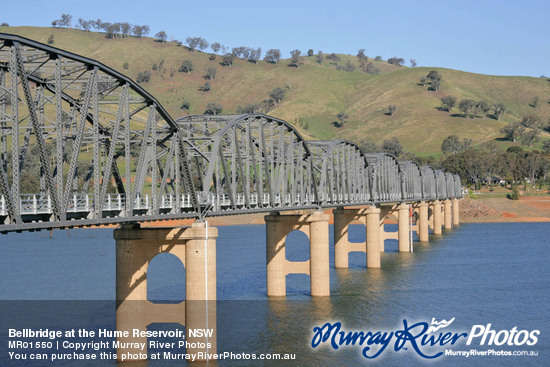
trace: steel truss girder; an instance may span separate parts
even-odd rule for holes
[[[288,122],[264,114],[201,116],[187,116],[174,121],[154,98],[133,81],[98,62],[17,36],[0,34],[0,232],[5,231],[93,225],[215,215],[234,215],[244,213],[310,209],[461,197],[460,177],[407,162],[398,162],[388,154],[367,155],[353,142],[339,140],[308,143]],[[27,182],[37,158],[39,163],[39,184]],[[11,162],[8,162],[8,150],[11,145]],[[38,152],[36,158],[28,152]]]

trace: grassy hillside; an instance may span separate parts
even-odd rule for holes
[[[193,52],[172,42],[160,43],[150,38],[106,39],[103,34],[73,30],[30,27],[0,27],[0,32],[13,33],[45,43],[50,35],[54,36],[54,46],[95,59],[135,79],[140,71],[151,71],[151,80],[141,85],[156,96],[172,116],[176,118],[184,114],[201,114],[209,102],[218,102],[224,107],[223,113],[235,113],[238,107],[261,102],[268,98],[269,91],[276,87],[286,88],[285,99],[268,113],[284,119],[296,126],[306,137],[321,139],[340,137],[358,142],[365,139],[380,143],[383,139],[396,136],[406,149],[421,155],[437,154],[444,138],[451,134],[472,139],[477,145],[491,140],[504,147],[512,143],[498,140],[502,135],[499,130],[508,123],[520,120],[524,115],[535,114],[547,121],[550,117],[550,82],[543,78],[490,76],[440,68],[410,68],[393,66],[383,61],[374,62],[380,74],[365,74],[357,67],[353,72],[337,70],[334,62],[326,59],[320,64],[315,57],[305,57],[299,68],[290,67],[287,59],[275,65],[260,61],[256,64],[237,59],[230,68],[220,66],[221,56],[211,61],[209,53]],[[440,97],[450,94],[459,100],[465,98],[505,104],[508,109],[500,121],[489,118],[464,119],[457,107],[451,114],[440,110]],[[438,70],[442,77],[440,90],[436,93],[419,84],[419,79],[431,70]],[[209,92],[198,91],[206,81],[203,77],[209,67],[216,67],[217,73]],[[341,129],[331,125],[340,111],[349,115],[348,121]],[[195,68],[190,74],[177,72],[183,60],[190,60]],[[358,67],[358,58],[348,55],[341,55],[338,65],[344,66],[348,61]],[[393,116],[386,115],[389,104],[398,107]],[[535,108],[528,106],[535,97],[539,97],[539,106]],[[179,109],[184,99],[190,103],[190,110]],[[549,134],[543,134],[543,138],[549,138]],[[127,62],[128,70],[123,67]]]

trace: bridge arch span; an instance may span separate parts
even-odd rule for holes
[[[402,173],[404,200],[409,201],[413,201],[422,200],[423,196],[422,187],[422,176],[421,171],[419,165],[412,161],[401,161],[399,163]]]
[[[182,135],[192,146],[189,155],[191,170],[202,180],[195,182],[201,203],[211,206],[213,211],[219,213],[229,210],[255,211],[264,208],[299,208],[314,207],[318,201],[317,190],[313,177],[313,170],[310,151],[302,136],[289,124],[283,120],[262,114],[245,114],[241,115],[207,115],[185,116],[176,121]]]
[[[108,218],[124,216],[130,219],[145,215],[156,216],[162,213],[161,195],[165,190],[167,181],[181,186],[174,190],[192,196],[193,188],[186,185],[187,180],[169,176],[162,166],[169,167],[178,146],[182,146],[175,122],[155,98],[131,79],[97,61],[14,35],[0,34],[0,120],[5,133],[0,139],[0,154],[4,163],[0,169],[0,194],[6,210],[4,224],[19,226],[31,222],[58,222],[78,220],[83,224],[100,222]],[[199,206],[190,204],[186,209],[179,208],[174,212],[196,211]],[[187,162],[183,161],[178,173],[185,176]],[[39,171],[33,163],[33,159],[39,159]]]
[[[421,166],[422,179],[423,187],[423,200],[433,200],[437,199],[436,178],[434,170],[428,166]]]
[[[372,185],[370,181],[371,177],[369,173],[369,164],[366,157],[359,147],[355,143],[345,140],[333,140],[329,141],[307,141],[306,144],[311,151],[315,177],[315,182],[319,195],[320,202],[324,204],[369,203],[372,199]]]
[[[436,195],[438,200],[443,200],[447,198],[447,178],[445,173],[441,170],[435,170],[434,172],[436,180]]]
[[[404,197],[403,193],[402,174],[397,159],[393,156],[387,153],[370,153],[365,155],[371,169],[373,202],[397,202],[402,201]]]

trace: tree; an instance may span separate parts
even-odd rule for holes
[[[455,97],[448,95],[446,96],[445,96],[440,99],[442,107],[446,109],[450,114],[452,109],[452,108],[456,106],[456,103],[457,101]]]
[[[521,121],[521,125],[527,128],[538,128],[541,126],[542,122],[538,116],[534,115],[528,115],[523,117]]]
[[[218,115],[219,114],[222,112],[223,108],[221,104],[215,102],[211,102],[207,104],[206,109],[204,112],[204,114]]]
[[[388,63],[391,64],[395,65],[400,66],[405,63],[405,60],[403,58],[393,57],[387,60]]]
[[[339,112],[336,117],[338,121],[335,125],[335,123],[332,124],[339,128],[340,127],[342,127],[347,121],[349,117],[349,115],[342,111],[343,112]]]
[[[123,67],[124,70],[128,70],[129,66],[128,62],[124,62]]]
[[[140,38],[147,35],[149,32],[150,31],[149,26],[145,25],[134,25],[131,31],[133,35],[137,38]],[[101,22],[99,19],[95,22]]]
[[[338,65],[336,66],[336,70],[341,70],[349,72],[351,72],[355,70],[355,66],[348,60],[346,64],[347,65],[342,66]]]
[[[63,27],[69,28],[73,25],[71,24],[72,20],[72,16],[68,14],[63,14],[62,13],[61,18],[58,22],[60,23],[60,26],[65,26]]]
[[[539,103],[539,97],[537,96],[535,96],[530,104],[531,107],[536,108],[538,107]]]
[[[439,72],[435,70],[432,70],[428,73],[427,78],[431,81],[437,80],[441,80],[442,78],[442,77],[439,73]]]
[[[121,22],[120,25],[120,31],[124,37],[127,37],[129,34],[132,28],[132,26],[127,22]]]
[[[189,60],[183,60],[182,64],[178,70],[180,72],[186,72],[188,75],[193,69],[193,63]]]
[[[207,70],[205,75],[204,78],[210,80],[214,79],[216,77],[217,69],[214,67],[209,67]]]
[[[358,144],[361,149],[364,153],[378,153],[382,151],[381,147],[371,140],[367,138],[363,140]]]
[[[77,27],[83,30],[84,30],[88,31],[90,27],[88,24],[88,21],[86,21],[79,17]],[[88,29],[85,29],[86,28]]]
[[[299,67],[299,64],[301,60],[301,51],[296,49],[290,52],[291,56],[290,62],[289,66],[293,66],[297,68]]]
[[[471,139],[464,139],[461,143],[456,135],[451,135],[446,137],[442,143],[441,147],[441,151],[444,153],[456,154],[466,150],[470,147],[472,143]]]
[[[280,102],[284,98],[285,94],[285,90],[284,89],[280,87],[277,87],[275,88],[269,92],[269,97],[273,100],[275,105]]]
[[[210,82],[205,82],[205,84],[203,86],[199,87],[199,91],[207,92],[210,91],[211,87],[211,86]]]
[[[237,107],[237,113],[248,114],[252,114],[260,112],[262,108],[261,104],[249,104],[245,106],[244,107],[240,106]]]
[[[4,22],[0,24],[0,26],[5,27],[9,27],[9,24],[5,22]]]
[[[232,54],[237,58],[245,59],[248,55],[248,48],[243,46],[239,46],[241,47],[236,47],[232,48]]]
[[[318,53],[316,57],[316,62],[318,63],[322,63],[323,59],[323,53],[322,51],[318,51]]]
[[[184,99],[182,102],[181,106],[180,107],[181,110],[189,110],[190,108],[190,102]]]
[[[335,53],[331,53],[331,54],[326,56],[327,59],[331,60],[336,63],[339,61],[340,61],[340,57],[336,54]]]
[[[162,43],[166,41],[167,39],[167,35],[165,31],[159,31],[155,36],[158,42]]]
[[[98,18],[97,20],[93,21],[92,20],[92,25],[96,30],[97,31],[101,30],[102,28],[102,24],[103,24],[102,20]]]
[[[261,49],[259,46],[257,49],[249,48],[248,53],[248,61],[253,63],[257,63],[257,62],[261,57]]]
[[[187,37],[186,39],[186,43],[192,51],[195,51],[196,48],[198,48],[200,41],[200,37]]]
[[[368,62],[366,67],[365,72],[369,74],[377,74],[379,73],[379,69],[376,67],[375,67],[374,63],[370,62]]]
[[[506,110],[506,106],[503,104],[502,103],[494,105],[494,114],[497,120],[501,121],[500,120],[503,114]]]
[[[221,48],[221,44],[219,42],[215,42],[211,44],[210,47],[214,52],[215,53],[217,54],[218,52]]]
[[[357,55],[357,56],[360,66],[361,69],[366,72],[367,66],[368,58],[365,54],[365,49],[359,49]]]
[[[49,36],[47,40],[47,43],[50,45],[54,44],[54,36],[53,34]]]
[[[438,91],[442,77],[439,73],[439,72],[435,70],[431,70],[428,74],[426,78],[430,80],[431,88],[431,89],[435,91],[436,92]]]
[[[204,38],[199,38],[199,42],[198,47],[201,52],[208,48],[209,44]]]
[[[529,130],[525,130],[521,132],[519,136],[519,140],[523,145],[527,145],[531,148],[535,143],[539,141],[540,130],[536,129],[531,129]]]
[[[384,151],[395,156],[395,157],[399,157],[403,152],[403,148],[396,137],[392,137],[392,138],[385,140],[384,141],[381,147],[383,151]]]
[[[461,145],[457,136],[455,135],[450,135],[445,138],[442,143],[441,147],[441,151],[444,153],[450,153],[455,154],[461,151],[460,147]]]
[[[313,49],[309,49],[307,53],[308,57],[310,57],[314,55],[314,51]]]
[[[546,154],[550,153],[550,140],[545,140],[543,144],[542,143],[542,148],[543,152],[547,153]]]
[[[424,86],[425,86],[425,85],[427,82],[427,78],[425,77],[421,77],[420,80],[419,79],[421,85]]]
[[[279,62],[281,55],[280,50],[278,49],[271,49],[267,51],[263,60],[269,63],[273,63],[275,64]]]
[[[464,112],[464,115],[467,120],[473,113],[476,105],[476,102],[472,100],[468,99],[462,99],[459,104],[458,107],[460,110]]]
[[[478,112],[482,114],[482,118],[484,119],[487,115],[490,110],[491,110],[491,106],[490,103],[484,100],[482,100],[477,102],[475,107],[476,115]]]
[[[524,128],[519,122],[514,122],[516,123],[511,123],[501,128],[500,132],[505,134],[505,139],[515,142],[516,142],[519,136],[523,133],[525,129]]]
[[[411,67],[413,68],[417,66],[417,63],[415,59],[411,58],[410,61]]]
[[[393,116],[394,112],[395,112],[397,107],[394,105],[389,105],[388,108],[388,114],[391,116]]]
[[[382,57],[380,56],[376,56],[375,59],[375,61],[381,61],[382,59]]]
[[[229,67],[233,64],[234,56],[235,58],[234,54],[230,53],[227,53],[222,56],[222,61],[220,64],[223,66],[229,66]]]
[[[147,71],[143,71],[139,72],[137,77],[136,80],[137,83],[145,83],[150,81],[151,75],[151,73],[148,69]]]

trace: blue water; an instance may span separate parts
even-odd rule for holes
[[[272,362],[263,365],[334,365],[351,366],[368,364],[409,366],[413,365],[476,366],[550,366],[550,320],[548,313],[550,302],[550,225],[544,223],[464,224],[439,238],[431,238],[428,245],[415,242],[414,253],[397,253],[397,241],[386,241],[381,269],[365,269],[365,254],[350,254],[350,269],[333,269],[333,246],[331,242],[331,298],[312,299],[309,295],[309,277],[305,275],[287,276],[287,298],[282,300],[266,300],[265,227],[259,225],[219,227],[217,246],[217,297],[222,301],[218,306],[218,352],[229,351],[255,353],[295,353],[298,359],[292,363]],[[115,299],[115,243],[110,229],[75,229],[68,231],[55,231],[51,239],[48,232],[11,234],[0,236],[0,300],[29,300],[17,304],[19,309],[32,309],[38,300],[87,300],[106,301]],[[444,356],[432,361],[423,360],[412,350],[393,351],[393,343],[376,359],[368,360],[361,356],[362,347],[350,346],[335,350],[326,345],[314,349],[310,347],[313,327],[329,322],[341,322],[345,330],[388,331],[403,329],[404,318],[410,323],[454,318],[450,331],[469,333],[473,325],[492,324],[492,330],[541,330],[535,346],[468,346],[462,341],[449,348],[456,350],[523,350],[539,352],[537,357],[456,357]],[[183,300],[185,296],[185,272],[179,260],[169,254],[156,257],[148,269],[148,295],[150,300]],[[301,233],[293,232],[287,242],[287,259],[296,261],[307,260],[308,240]],[[107,306],[98,306],[85,321],[97,325],[113,325],[114,317]],[[364,231],[358,225],[350,230],[350,241],[364,241]],[[27,365],[5,359],[6,350],[1,349],[0,360],[1,365]],[[262,365],[249,361],[223,361],[218,365]],[[12,309],[1,317],[15,317]],[[5,330],[0,330],[0,339],[6,339]],[[151,366],[163,364],[150,361]],[[113,361],[102,365],[114,365]]]

